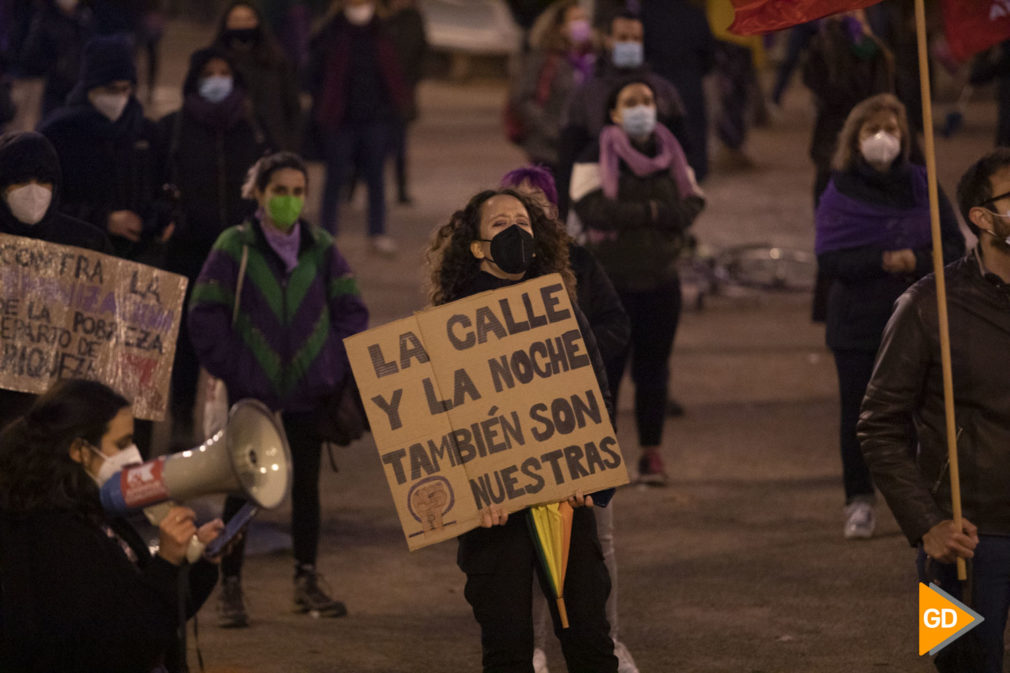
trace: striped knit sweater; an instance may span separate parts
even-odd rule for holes
[[[261,400],[275,410],[302,412],[317,409],[322,397],[334,391],[350,373],[342,339],[367,328],[368,313],[349,267],[329,233],[302,221],[298,266],[286,275],[283,263],[266,240],[259,223],[255,219],[224,231],[215,243],[196,282],[189,307],[190,338],[204,368],[227,384],[231,400],[249,397]],[[237,317],[231,322],[239,268],[244,246],[248,246],[248,258]]]

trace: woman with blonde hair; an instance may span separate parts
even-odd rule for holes
[[[857,104],[848,116],[838,138],[832,174],[816,212],[816,250],[820,269],[834,279],[827,300],[826,341],[834,356],[838,373],[841,408],[840,438],[846,501],[844,535],[848,539],[872,537],[875,525],[874,488],[856,433],[861,401],[869,381],[882,333],[895,300],[912,284],[932,270],[929,203],[925,168],[909,162],[909,147],[912,142],[904,106],[892,94],[879,94]],[[952,207],[941,191],[940,206],[943,257],[947,263],[963,255],[964,245]]]

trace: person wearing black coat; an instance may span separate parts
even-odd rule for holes
[[[44,136],[33,132],[10,132],[0,136],[0,234],[25,237],[63,245],[68,245],[111,254],[112,248],[107,236],[100,230],[87,223],[68,216],[59,211],[62,178],[58,158],[53,147]],[[0,389],[0,427],[24,413],[35,398],[33,394]],[[48,198],[41,192],[48,203],[39,203],[34,214],[22,212],[26,208],[16,205],[17,215],[12,208],[12,200],[17,203],[16,191],[27,186],[40,187],[49,191]]]
[[[67,105],[42,122],[39,131],[51,141],[57,152],[63,173],[63,195],[61,207],[66,214],[85,220],[109,233],[117,254],[122,257],[159,266],[164,253],[163,242],[169,239],[174,229],[171,201],[162,195],[165,163],[160,151],[161,141],[156,123],[145,118],[142,106],[134,95],[137,80],[132,51],[125,41],[116,37],[97,37],[86,45],[80,78],[67,100]]]
[[[242,222],[254,209],[254,204],[242,198],[241,191],[248,170],[267,149],[266,139],[255,117],[240,73],[235,70],[228,54],[217,46],[196,51],[190,58],[190,67],[183,85],[183,103],[181,109],[168,115],[159,122],[161,136],[166,144],[167,180],[178,190],[180,215],[174,235],[169,242],[166,269],[188,277],[186,301],[188,306],[191,290],[214,243],[223,231]],[[172,375],[173,435],[179,448],[189,448],[193,443],[191,418],[196,397],[199,363],[189,339],[188,321],[182,320]]]
[[[932,244],[925,168],[908,162],[911,137],[904,107],[892,94],[880,94],[858,104],[851,112],[840,135],[835,160],[835,170],[818,206],[816,248],[819,266],[834,279],[827,301],[826,341],[836,360],[841,404],[840,439],[846,507],[845,538],[870,538],[875,528],[874,487],[856,433],[861,404],[873,370],[875,357],[895,300],[916,281],[932,271]],[[963,255],[964,243],[952,207],[941,191],[940,203],[943,256],[948,263]]]
[[[159,526],[159,548],[153,557],[140,535],[125,520],[110,518],[101,509],[99,485],[139,457],[132,438],[133,420],[128,402],[102,383],[77,379],[59,381],[23,415],[0,433],[0,669],[6,673],[92,673],[145,673],[156,670],[185,671],[185,652],[179,637],[180,615],[192,616],[209,595],[217,578],[217,565],[202,559],[187,565],[187,550],[194,534],[206,545],[224,529],[219,519],[197,528],[193,510],[174,505]]]
[[[242,77],[257,120],[262,127],[272,151],[300,151],[302,118],[298,77],[295,67],[291,64],[264,22],[255,4],[246,0],[237,0],[230,3],[221,16],[214,45],[228,54],[235,69]]]
[[[416,0],[389,0],[390,13],[384,20],[385,27],[396,52],[402,69],[409,102],[405,117],[397,120],[392,135],[391,151],[393,155],[397,189],[397,198],[399,203],[408,204],[412,202],[407,185],[407,150],[409,125],[418,119],[417,87],[424,75],[423,69],[428,50],[428,45],[423,17],[416,5]]]
[[[65,104],[66,98],[77,82],[84,47],[94,33],[92,14],[90,9],[80,4],[48,0],[36,13],[21,51],[20,66],[26,75],[46,78],[41,113],[43,119]]]

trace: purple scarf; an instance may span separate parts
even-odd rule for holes
[[[578,86],[592,78],[595,62],[595,55],[591,52],[580,53],[576,51],[570,51],[567,56],[569,62],[573,69],[573,75],[574,83]]]
[[[285,264],[285,274],[289,274],[298,266],[298,255],[300,247],[300,221],[296,221],[290,232],[286,234],[264,222],[262,210],[256,214],[260,219],[262,229],[267,242]]]
[[[659,150],[655,157],[649,157],[634,147],[625,131],[616,125],[607,125],[600,134],[600,160],[599,165],[602,190],[607,199],[616,200],[618,193],[620,161],[624,161],[636,176],[644,177],[667,169],[677,184],[680,199],[690,196],[701,196],[701,192],[694,180],[693,172],[688,164],[683,150],[676,138],[664,125],[657,123],[654,132]]]
[[[816,227],[815,250],[817,254],[860,247],[873,246],[885,250],[916,249],[929,246],[931,242],[930,215],[924,168],[912,174],[915,203],[914,207],[904,208],[868,203],[845,195],[838,191],[832,179],[822,196],[816,214]]]

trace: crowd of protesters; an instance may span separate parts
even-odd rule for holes
[[[187,449],[203,439],[193,423],[202,371],[224,383],[233,398],[254,397],[281,415],[291,450],[295,610],[334,618],[348,614],[319,575],[321,424],[331,398],[351,383],[343,338],[368,328],[368,308],[338,242],[341,203],[359,178],[366,184],[369,252],[389,258],[403,252],[387,226],[386,164],[394,159],[396,201],[410,205],[407,129],[418,116],[417,89],[427,48],[423,17],[413,0],[344,0],[333,4],[308,34],[309,9],[274,17],[249,0],[234,0],[222,11],[211,43],[191,54],[178,109],[155,121],[139,95],[138,54],[146,58],[147,101],[153,99],[164,20],[158,4],[63,0],[0,2],[0,126],[15,118],[5,76],[44,78],[36,130],[0,135],[0,233],[87,248],[178,273],[189,280],[172,375],[172,450]],[[525,31],[504,111],[504,131],[529,160],[492,189],[478,193],[434,231],[427,253],[431,305],[438,305],[549,273],[562,274],[612,418],[625,369],[630,369],[638,444],[632,476],[641,484],[664,486],[669,478],[662,431],[672,408],[670,363],[682,306],[678,261],[707,202],[701,185],[712,171],[755,168],[746,148],[747,127],[765,106],[756,73],[764,59],[764,42],[727,33],[730,0],[596,3],[595,14],[576,0],[510,3]],[[846,539],[872,537],[876,488],[881,490],[919,554],[924,578],[956,557],[979,557],[979,569],[1003,577],[1008,502],[984,471],[1006,461],[979,448],[975,466],[984,493],[967,498],[963,530],[956,530],[930,482],[942,474],[937,425],[935,344],[929,335],[932,257],[928,199],[905,14],[888,8],[853,11],[794,28],[769,104],[779,106],[799,63],[816,111],[811,139],[818,276],[813,308],[837,364]],[[219,574],[206,560],[182,570],[185,543],[195,534],[205,543],[219,535],[220,520],[197,529],[193,511],[178,507],[160,528],[161,550],[152,558],[127,523],[103,516],[95,489],[117,468],[151,451],[151,423],[133,422],[128,401],[100,384],[69,380],[40,397],[0,390],[0,544],[4,549],[0,662],[20,671],[67,667],[66,649],[51,651],[57,633],[72,632],[84,643],[75,664],[113,656],[97,647],[92,608],[115,613],[142,647],[118,647],[106,670],[182,670],[175,628],[207,598]],[[458,564],[468,578],[465,595],[481,628],[485,671],[546,671],[544,627],[549,612],[570,670],[636,672],[634,658],[618,637],[612,493],[571,496],[576,515],[568,574],[569,610],[578,628],[560,629],[558,612],[536,600],[537,556],[521,519],[492,507],[483,513],[482,527],[460,537]],[[956,350],[955,365],[975,387],[961,394],[969,441],[1005,440],[1010,420],[988,378],[1007,349],[1010,328],[990,316],[1006,303],[1010,158],[998,151],[975,166],[958,187],[958,209],[982,242],[968,257],[953,207],[939,194],[943,254],[964,319],[978,328],[953,334],[986,349],[986,358]],[[220,565],[219,624],[227,628],[251,625],[241,585],[244,544],[230,546]],[[84,608],[39,610],[49,594],[7,590],[10,581],[59,593],[66,582],[88,584],[90,597],[119,582],[130,605],[82,597]],[[975,604],[993,624],[974,635],[988,673],[998,671],[1008,601],[993,599]],[[1006,45],[975,65],[975,81],[1005,77]],[[310,188],[322,195],[319,224],[308,222],[303,211]],[[310,185],[306,159],[324,162],[324,184]],[[81,548],[81,564],[61,562],[56,544]],[[710,115],[703,80],[711,72],[719,89]],[[229,496],[222,517],[235,516],[244,501]],[[971,671],[952,653],[937,665]],[[975,592],[990,590],[1000,580],[980,575]],[[710,125],[723,150],[710,162]],[[190,581],[186,601],[172,591],[180,578]],[[916,440],[925,458],[917,466],[908,455]]]

